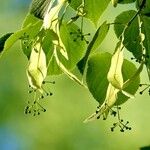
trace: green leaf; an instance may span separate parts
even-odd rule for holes
[[[92,94],[95,99],[102,105],[105,99],[108,85],[109,83],[107,79],[107,75],[110,67],[112,54],[107,53],[99,53],[95,54],[89,59],[87,72],[86,76],[86,80],[89,90]],[[127,60],[124,60],[123,64],[123,68],[122,73],[123,71],[123,77],[124,81],[125,81],[133,76],[137,69],[136,68],[132,63]],[[140,79],[138,75],[137,78],[127,87],[123,90],[132,94],[136,94],[135,93],[139,87]],[[124,95],[120,92],[119,93],[116,104],[114,105],[119,105],[125,102],[129,98]]]
[[[86,13],[85,17],[87,17],[89,19],[97,26],[98,20],[99,22],[100,17],[103,13],[107,7],[110,1],[111,0],[85,0],[85,8],[84,6],[85,10],[85,14]]]
[[[108,24],[107,23],[106,21],[101,25],[100,26],[97,30],[91,42],[90,41],[91,45],[91,51],[94,51],[99,48],[100,44],[102,43],[106,36],[109,30],[110,25]]]
[[[142,11],[141,9],[140,14],[145,15],[150,17],[150,1],[148,0],[137,0],[136,3],[137,10],[138,8],[139,10],[141,6],[142,7]],[[143,7],[142,4],[142,3],[145,3]]]
[[[86,42],[81,40],[81,38],[77,36],[79,35],[78,30],[79,28],[74,24],[73,23],[68,25],[64,23],[60,27],[60,36],[63,43],[66,49],[68,56],[68,61],[62,54],[62,53],[58,47],[57,49],[57,53],[59,61],[63,64],[66,69],[70,70],[74,68],[78,62],[82,59],[85,54],[86,48]],[[61,69],[60,68],[57,64],[55,57],[54,55],[50,61],[48,69],[48,74],[55,75],[62,73]],[[74,34],[69,34],[72,32]]]
[[[86,76],[86,80],[89,90],[92,94],[95,99],[100,103],[100,105],[104,102],[108,85],[109,84],[107,78],[107,73],[108,73],[111,61],[111,54],[107,53],[100,54],[99,52],[99,54],[95,54],[89,59],[88,63],[88,67]]]
[[[25,38],[21,40],[21,43],[22,49],[24,53],[27,57],[29,59],[31,53],[32,45],[32,40],[33,42],[36,36],[37,36],[41,29],[42,25],[43,22],[37,18],[30,14],[28,14],[24,21],[22,28],[24,29],[25,28],[31,25],[32,25],[35,27],[30,29],[31,30],[26,31],[25,36]]]
[[[3,52],[4,52],[13,46],[14,43],[19,40],[23,38],[24,38],[24,37],[26,33],[30,33],[31,30],[36,29],[34,27],[36,26],[26,26],[28,27],[24,28],[23,29],[18,31],[13,34],[10,35],[8,39],[7,37],[7,41],[6,39],[4,44],[3,42],[4,46],[3,44]]]
[[[146,56],[148,56],[146,59],[146,64],[149,69],[150,69],[150,56],[149,58],[150,54],[150,17],[149,17],[142,15],[141,14],[140,18],[142,22],[142,33],[144,33],[145,37],[144,41],[143,42],[144,46],[146,49]]]
[[[75,9],[75,10],[82,4],[82,0],[71,0],[69,3],[71,7]]]
[[[132,22],[128,28],[126,30],[124,34],[124,39],[123,43],[124,45],[127,49],[128,50],[133,53],[134,57],[138,59],[140,59],[142,56],[142,49],[140,44],[139,27],[137,16]],[[125,26],[132,18],[137,12],[133,10],[129,10],[131,11],[126,11],[122,13],[118,16],[116,17],[115,22],[114,29],[117,36],[119,38],[123,31],[125,27]]]
[[[137,0],[118,0],[118,3],[122,4],[126,4],[135,2]]]
[[[88,46],[86,53],[83,59],[78,63],[78,67],[82,75],[84,73],[85,67],[89,57],[91,53],[97,49],[105,38],[109,30],[109,23],[108,25],[105,21],[97,30],[91,41]]]

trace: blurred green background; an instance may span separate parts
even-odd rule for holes
[[[49,88],[55,95],[42,101],[42,105],[47,109],[47,112],[35,117],[24,115],[24,108],[26,105],[26,101],[32,98],[32,95],[28,95],[28,83],[26,75],[27,60],[25,56],[24,56],[18,43],[0,58],[0,150],[138,150],[140,147],[150,145],[150,98],[146,92],[142,97],[138,93],[136,99],[130,100],[122,106],[121,114],[124,120],[129,120],[132,130],[122,133],[118,130],[112,133],[110,129],[114,120],[111,116],[107,121],[100,120],[88,124],[84,124],[83,121],[88,115],[95,111],[97,104],[88,91],[69,80],[63,75],[56,77],[51,77],[48,79],[56,81],[56,85],[50,85]],[[7,32],[12,32],[18,30],[21,26],[23,20],[28,10],[30,0],[9,0],[5,1],[1,1],[0,8],[0,37]],[[103,16],[103,20],[107,17],[111,23],[115,16],[121,11],[134,6],[132,5],[126,5],[124,6],[119,6],[117,10],[110,6]],[[100,50],[112,51],[114,50],[116,39],[112,30],[100,48]],[[144,83],[147,79],[146,73],[143,73],[143,81]]]

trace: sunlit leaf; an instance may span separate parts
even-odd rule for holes
[[[68,59],[67,59],[63,56],[61,51],[59,50],[57,52],[59,61],[69,70],[74,68],[79,61],[81,60],[85,53],[86,49],[86,42],[81,40],[80,36],[79,38],[78,35],[78,29],[79,29],[75,24],[71,24],[67,25],[68,24],[62,24],[60,28],[60,36],[62,41],[64,45],[68,55]],[[62,73],[62,72],[58,65],[57,65],[55,57],[53,57],[50,62],[48,69],[48,74],[55,75],[53,74],[58,74]],[[58,48],[60,49],[62,48]],[[74,34],[71,34],[72,33]]]

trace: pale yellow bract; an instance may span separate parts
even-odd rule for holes
[[[43,91],[42,88],[42,84],[47,75],[47,74],[46,57],[44,52],[42,48],[40,43],[37,43],[32,49],[31,55],[30,56],[29,65],[27,71],[27,75],[29,83],[32,88],[37,89],[41,92]]]
[[[123,50],[120,50],[120,46],[112,57],[111,61],[111,65],[107,76],[108,81],[116,88],[118,89],[122,89],[123,85],[123,77],[122,73],[123,57]]]

